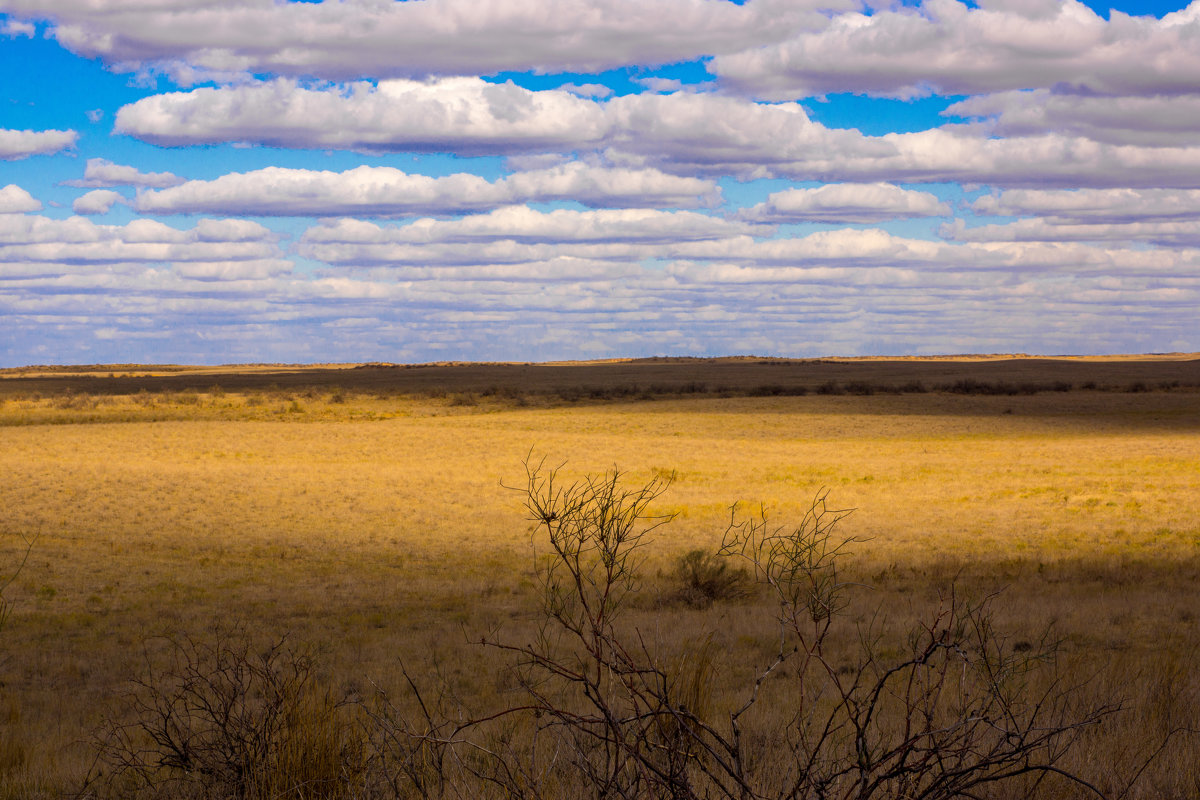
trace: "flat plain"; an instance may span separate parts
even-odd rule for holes
[[[850,513],[839,529],[854,539],[845,572],[860,588],[855,613],[885,608],[889,619],[908,619],[951,589],[978,596],[996,592],[997,623],[1017,642],[1052,629],[1070,678],[1124,709],[1084,739],[1065,764],[1088,772],[1098,786],[1115,796],[1126,776],[1149,763],[1129,797],[1179,797],[1200,795],[1200,674],[1200,359],[1167,356],[1119,359],[653,360],[561,365],[473,365],[192,368],[129,365],[5,370],[0,378],[0,576],[10,576],[28,549],[28,558],[3,595],[13,608],[0,639],[0,797],[47,797],[73,793],[95,766],[91,735],[104,718],[119,714],[123,687],[158,657],[160,636],[197,636],[236,623],[264,640],[285,634],[318,647],[328,680],[349,692],[400,686],[399,664],[435,664],[480,697],[503,691],[473,641],[499,626],[521,637],[536,617],[535,542],[521,505],[525,461],[532,457],[575,477],[618,468],[635,487],[657,477],[672,482],[652,511],[675,516],[646,549],[641,623],[664,635],[715,636],[736,663],[752,663],[771,626],[751,620],[770,605],[759,598],[697,610],[672,601],[676,560],[692,548],[716,552],[735,504],[785,525],[800,518],[819,492]]]

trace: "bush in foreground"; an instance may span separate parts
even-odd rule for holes
[[[140,796],[234,800],[339,800],[358,796],[365,782],[365,750],[346,708],[316,679],[313,653],[282,638],[259,650],[252,649],[244,630],[219,632],[212,641],[168,640],[169,664],[162,672],[151,669],[133,683],[122,704],[133,719],[111,719],[98,734],[99,757],[108,768],[95,776],[95,789],[108,796]]]
[[[1018,796],[1036,795],[1047,781],[1065,782],[1102,796],[1086,779],[1060,765],[1085,730],[1103,722],[1116,707],[1082,705],[1072,687],[1034,677],[1053,668],[1053,644],[1014,648],[994,629],[990,607],[994,597],[973,604],[952,591],[928,617],[912,626],[901,650],[886,648],[876,622],[852,620],[847,612],[850,587],[838,575],[849,541],[834,534],[844,514],[827,508],[822,494],[797,527],[773,527],[763,515],[729,523],[721,555],[743,560],[775,599],[778,643],[732,701],[712,697],[711,673],[722,666],[709,640],[666,651],[648,633],[622,620],[638,587],[641,554],[653,529],[669,521],[650,512],[668,482],[658,478],[628,489],[617,472],[564,484],[558,472],[527,463],[524,502],[549,551],[538,563],[543,622],[532,641],[511,642],[493,633],[482,644],[511,656],[519,700],[470,718],[436,717],[415,682],[409,682],[424,714],[417,724],[397,714],[380,718],[398,747],[397,763],[436,765],[437,785],[414,777],[408,787],[414,794],[459,794],[465,785],[502,797],[895,799],[994,796],[1010,783]],[[851,661],[834,654],[835,640],[858,642]]]
[[[853,587],[841,575],[851,540],[836,533],[845,513],[830,509],[820,494],[796,526],[774,526],[762,511],[748,518],[731,517],[719,555],[685,554],[679,576],[711,602],[738,597],[750,575],[773,600],[775,643],[758,654],[758,666],[728,663],[709,635],[674,644],[630,622],[652,532],[671,518],[653,514],[653,504],[669,486],[669,476],[629,488],[618,471],[565,482],[559,472],[528,461],[521,494],[544,553],[536,560],[540,623],[532,636],[512,641],[496,630],[481,638],[507,676],[504,690],[484,710],[437,676],[401,670],[409,691],[395,697],[383,692],[363,703],[360,735],[327,694],[314,693],[309,655],[280,643],[260,655],[239,643],[175,643],[175,667],[139,680],[128,701],[135,721],[110,725],[103,749],[110,794],[245,798],[448,797],[802,800],[1060,796],[1068,785],[1084,794],[1105,795],[1066,765],[1066,756],[1087,730],[1104,722],[1117,706],[1083,703],[1077,690],[1055,678],[1055,645],[1047,638],[1014,646],[996,630],[991,611],[995,596],[974,603],[952,590],[902,638],[886,637],[878,617],[857,618],[849,611]],[[738,689],[714,692],[714,675],[724,670],[745,678]]]

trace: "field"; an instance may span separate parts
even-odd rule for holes
[[[1200,364],[1186,356],[1135,359],[675,360],[556,365],[174,368],[133,366],[0,370],[0,576],[11,576],[28,549],[28,560],[3,593],[12,608],[0,640],[0,797],[55,797],[95,791],[97,730],[129,711],[127,687],[170,654],[163,637],[203,639],[239,629],[258,646],[284,635],[317,649],[321,683],[352,699],[405,690],[403,672],[435,676],[470,702],[486,706],[512,690],[479,638],[498,630],[511,641],[528,641],[540,620],[535,550],[546,552],[522,506],[526,459],[543,460],[569,478],[621,469],[628,486],[670,481],[650,511],[675,518],[653,533],[631,612],[638,629],[670,650],[713,641],[729,660],[713,679],[717,704],[771,652],[773,605],[764,594],[695,608],[679,600],[678,559],[691,549],[718,550],[733,506],[794,525],[823,490],[832,508],[853,509],[837,530],[853,538],[842,572],[855,587],[848,614],[864,619],[880,608],[886,642],[951,594],[994,597],[995,622],[1008,641],[1028,650],[1049,626],[1065,683],[1083,684],[1082,697],[1122,708],[1083,732],[1060,766],[1082,774],[1106,796],[1126,795],[1143,799],[1200,795]],[[1057,782],[1046,796],[1096,796],[1081,787]]]

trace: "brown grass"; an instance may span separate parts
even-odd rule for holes
[[[145,641],[160,634],[203,636],[217,622],[239,621],[267,640],[285,633],[321,648],[324,678],[336,685],[403,687],[398,665],[438,665],[445,681],[484,702],[506,691],[492,659],[466,640],[497,624],[519,638],[535,613],[528,530],[518,498],[501,483],[520,479],[522,458],[532,449],[578,474],[620,466],[634,482],[674,473],[674,484],[654,510],[677,515],[652,545],[635,621],[667,643],[709,642],[733,664],[717,673],[714,702],[771,645],[771,620],[757,602],[719,602],[702,611],[677,602],[676,557],[695,548],[715,549],[733,501],[764,505],[780,521],[800,513],[822,487],[835,505],[856,509],[843,526],[860,539],[849,567],[862,584],[858,612],[882,606],[896,621],[926,607],[952,580],[974,594],[1004,590],[996,610],[1014,642],[1030,641],[1052,623],[1076,676],[1096,675],[1098,695],[1123,698],[1127,708],[1107,730],[1090,733],[1077,759],[1114,787],[1172,727],[1200,725],[1200,399],[1182,362],[1121,363],[1092,390],[1006,395],[931,392],[749,397],[710,391],[623,398],[611,388],[653,382],[617,363],[605,381],[591,375],[569,386],[607,386],[610,396],[563,400],[556,380],[516,375],[522,395],[489,373],[445,385],[442,397],[393,386],[382,392],[357,381],[361,373],[413,374],[455,368],[336,370],[351,381],[301,384],[272,371],[245,373],[259,383],[244,386],[230,373],[185,379],[176,371],[126,393],[77,388],[130,378],[73,378],[71,394],[0,379],[0,577],[23,552],[23,536],[37,536],[33,555],[6,595],[16,608],[0,639],[0,797],[47,797],[76,789],[92,764],[89,735],[142,663]],[[1198,740],[1182,736],[1150,766],[1133,797],[1196,796]],[[1142,394],[1102,389],[1135,380],[1182,385]],[[729,378],[696,373],[655,380],[718,385]],[[987,381],[1050,380],[1037,372],[985,375]],[[848,379],[892,383],[912,374],[879,372]],[[818,387],[830,378],[819,370],[802,379]],[[784,374],[789,365],[749,364]]]

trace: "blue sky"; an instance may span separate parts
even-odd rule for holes
[[[40,363],[524,360],[660,355],[878,355],[956,353],[1117,353],[1200,350],[1200,2],[1099,4],[1042,0],[883,2],[852,0],[527,0],[482,4],[469,0],[279,2],[264,0],[0,0],[0,366]]]

